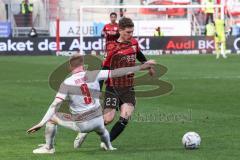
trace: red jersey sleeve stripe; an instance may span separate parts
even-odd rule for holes
[[[64,101],[66,99],[64,99],[60,97],[54,97]]]
[[[111,70],[109,70],[108,73],[108,80],[110,78]]]

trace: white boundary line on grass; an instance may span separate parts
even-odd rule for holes
[[[229,76],[225,77],[215,76],[211,76],[195,77],[180,77],[172,79],[173,80],[190,80],[205,79],[240,79],[240,75],[238,76]],[[0,80],[0,83],[42,83],[49,82],[49,80],[39,79],[34,79],[32,80]],[[170,79],[168,78],[167,78],[168,80]]]

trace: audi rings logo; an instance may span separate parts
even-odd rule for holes
[[[234,46],[235,51],[236,50],[240,50],[240,36],[238,39],[237,37],[234,41],[234,45],[233,43]]]

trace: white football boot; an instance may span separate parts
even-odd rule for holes
[[[80,148],[81,145],[84,141],[87,136],[87,133],[78,133],[78,134],[74,141],[74,147],[75,149]]]
[[[50,148],[46,145],[44,145],[38,148],[33,150],[33,153],[36,154],[51,154],[55,153],[55,148],[48,149]]]
[[[106,151],[111,151],[116,150],[118,149],[111,146],[109,148],[104,144],[106,143],[101,142],[100,144],[100,148],[104,149]]]

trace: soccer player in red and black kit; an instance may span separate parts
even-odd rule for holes
[[[120,109],[120,117],[113,127],[110,132],[110,138],[112,142],[124,129],[128,123],[128,121],[132,114],[134,110],[135,106],[134,78],[134,74],[130,75],[121,77],[108,79],[106,82],[106,91],[104,101],[104,121],[106,125],[113,121],[115,116],[116,110]],[[103,69],[114,69],[118,68],[135,66],[136,59],[142,63],[145,63],[147,60],[141,51],[137,41],[134,37],[133,39],[134,24],[133,21],[129,18],[124,17],[119,20],[119,29],[120,37],[115,41],[110,42],[107,46],[107,54],[106,58],[103,63]],[[154,74],[154,70],[153,68],[149,70],[150,75]]]
[[[117,13],[113,12],[111,12],[110,15],[110,20],[111,22],[105,25],[102,31],[102,36],[105,37],[106,40],[105,45],[105,50],[104,48],[105,52],[106,52],[106,51],[108,44],[111,44],[111,42],[116,41],[119,37],[119,29],[117,21],[116,23],[117,17]],[[105,81],[101,81],[99,82],[100,86],[101,91],[102,90],[103,82]],[[106,67],[102,66],[101,66],[103,70]],[[105,54],[104,56],[106,59],[107,54]]]
[[[110,15],[110,20],[111,22],[105,25],[102,31],[102,36],[105,37],[106,40],[105,45],[105,50],[104,48],[105,52],[106,52],[106,51],[108,44],[112,44],[110,43],[116,41],[119,37],[119,30],[118,23],[116,23],[117,17],[117,13],[113,12],[111,12]],[[105,81],[101,81],[99,82],[100,86],[101,91],[102,90],[103,82]],[[106,70],[106,67],[102,66],[101,66],[103,70],[105,68]],[[106,58],[107,54],[106,55],[105,53],[104,58]]]
[[[117,40],[119,38],[119,34],[118,25],[116,22],[117,18],[117,14],[115,12],[111,12],[113,13],[110,13],[110,20],[111,22],[105,25],[102,31],[102,37],[103,35],[106,39],[106,47],[109,42]]]
[[[112,141],[117,138],[119,134],[123,131],[127,124],[134,110],[135,106],[134,78],[134,74],[130,74],[130,75],[117,78],[111,78],[106,81],[106,90],[104,100],[104,121],[105,125],[106,125],[112,122],[115,116],[116,110],[120,110],[120,117],[118,121],[114,125],[110,132],[110,140]],[[142,63],[145,63],[147,60],[141,51],[137,41],[135,38],[133,38],[134,25],[133,21],[129,18],[124,17],[119,20],[119,29],[120,37],[116,41],[112,41],[108,44],[106,49],[107,53],[106,57],[102,65],[102,69],[110,70],[118,68],[135,66],[136,59]],[[88,133],[79,133],[75,140],[74,145],[77,149],[82,143],[86,137]],[[155,72],[152,67],[149,71],[150,75],[153,75]]]

